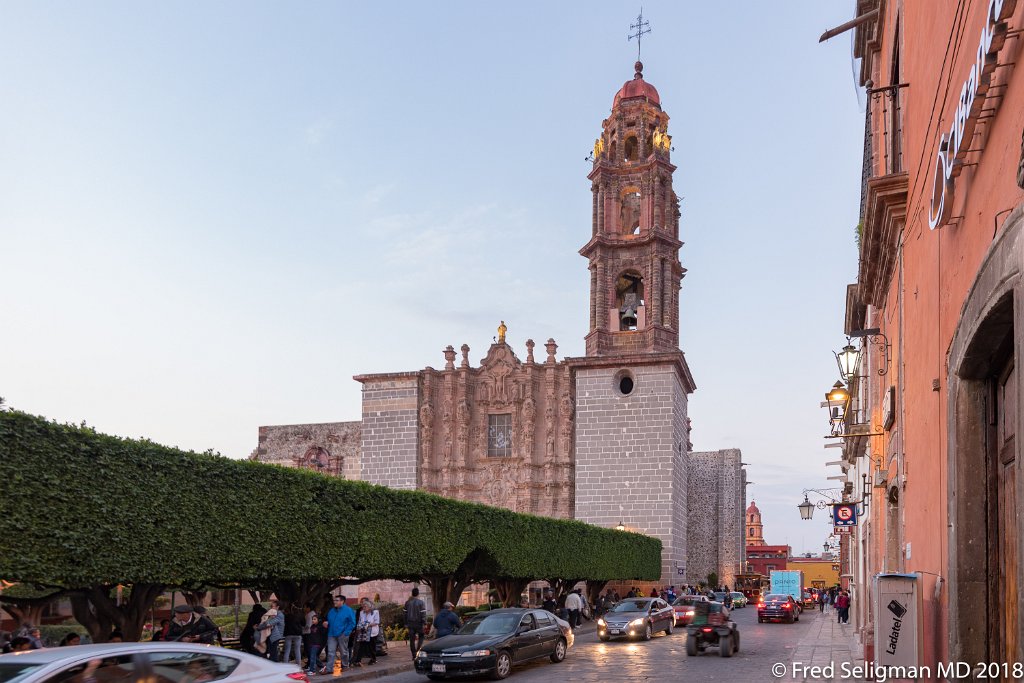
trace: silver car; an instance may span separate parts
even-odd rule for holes
[[[597,621],[599,640],[607,641],[614,637],[639,637],[649,641],[654,632],[663,630],[667,635],[671,635],[675,620],[673,608],[660,598],[628,598],[618,603]]]
[[[50,648],[0,655],[0,683],[204,683],[215,681],[230,683],[308,683],[308,677],[297,666],[277,663],[248,654],[211,645],[170,642],[145,642],[141,643],[118,643]]]

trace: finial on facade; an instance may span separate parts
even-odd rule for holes
[[[642,62],[638,61],[634,64],[635,72],[634,79],[643,79],[643,73],[642,75],[643,66]]]
[[[534,352],[535,342],[531,339],[526,340],[527,353],[527,357],[526,362],[531,364],[535,362],[534,357]]]
[[[452,370],[455,368],[454,361],[456,354],[453,345],[448,345],[444,350],[444,356],[446,361],[445,370]]]
[[[549,338],[549,340],[545,343],[545,347],[547,352],[547,356],[546,363],[554,364],[556,361],[555,356],[558,346],[553,338]]]
[[[461,367],[466,368],[470,367],[468,356],[469,355],[470,347],[464,343],[461,347],[462,356]]]
[[[497,342],[498,343],[504,344],[507,330],[507,328],[503,320],[502,320],[497,330],[498,333]]]

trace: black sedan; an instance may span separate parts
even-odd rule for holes
[[[618,603],[597,621],[599,640],[607,641],[614,637],[640,637],[646,640],[650,640],[654,632],[664,630],[667,635],[671,635],[675,620],[674,609],[664,601],[656,598],[629,598]]]
[[[415,659],[415,670],[433,680],[440,680],[450,677],[490,674],[493,678],[502,679],[509,675],[513,665],[543,657],[557,663],[562,661],[573,642],[573,634],[568,624],[545,610],[514,608],[489,611],[474,616],[456,633],[427,643],[419,650]]]
[[[778,620],[792,623],[799,620],[800,607],[792,596],[780,594],[770,594],[763,597],[757,606],[759,623],[767,621]]]

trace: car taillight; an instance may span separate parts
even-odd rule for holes
[[[300,672],[295,672],[287,674],[287,678],[294,680],[301,681],[304,683],[309,683],[309,679],[306,673]]]
[[[701,630],[706,633],[708,632],[711,632],[713,629],[709,627],[706,627]]]
[[[786,610],[790,610],[791,609],[791,605],[789,603],[785,603],[782,607]]]

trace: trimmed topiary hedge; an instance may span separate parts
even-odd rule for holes
[[[0,578],[70,588],[98,585],[149,583],[175,586],[228,585],[265,586],[281,580],[309,581],[345,577],[411,579],[454,572],[473,553],[482,578],[567,577],[600,580],[650,580],[659,578],[661,541],[638,534],[619,532],[578,522],[532,516],[414,491],[400,491],[300,470],[177,450],[146,441],[123,439],[13,411],[0,412],[0,515],[5,531],[0,536]]]

